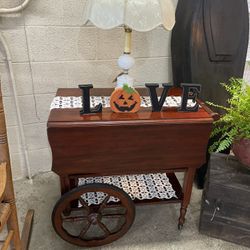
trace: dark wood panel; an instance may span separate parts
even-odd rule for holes
[[[209,192],[207,194],[207,198],[210,199],[214,199],[218,198],[219,199],[223,199],[224,202],[231,202],[237,200],[237,205],[241,205],[246,207],[250,209],[250,193],[249,188],[246,190],[240,188],[236,188],[232,186],[230,187],[229,185],[225,186],[216,184],[214,183],[212,183],[208,185]]]
[[[212,154],[209,164],[208,173],[204,191],[203,192],[200,221],[200,230],[201,232],[212,236],[248,246],[250,246],[250,188],[250,171],[237,161],[235,157],[222,154]],[[215,212],[216,208],[220,208]]]
[[[248,44],[249,22],[249,18],[247,0],[179,0],[176,12],[176,24],[172,32],[171,45],[174,84],[179,87],[182,82],[197,83],[202,85],[201,99],[205,101],[209,100],[222,105],[227,105],[228,96],[224,90],[219,84],[221,82],[228,82],[229,78],[234,77],[243,77],[245,63]]]
[[[93,127],[83,128],[78,127],[66,128],[48,128],[48,137],[52,149],[53,159],[53,171],[62,174],[70,173],[75,174],[86,173],[90,173],[94,174],[99,173],[129,173],[139,169],[142,171],[163,171],[170,168],[177,168],[196,167],[205,162],[205,154],[207,143],[211,129],[211,125],[205,124],[193,124],[191,125],[145,126],[124,126],[110,127],[108,126],[100,128]]]
[[[218,192],[219,189],[216,189],[216,192],[212,192],[214,191],[210,189],[209,190],[207,184],[203,193],[201,211],[210,214],[211,219],[217,206],[219,209],[215,214],[215,218],[220,217],[225,219],[226,220],[238,222],[245,226],[244,227],[244,228],[248,228],[250,231],[250,215],[249,210],[250,212],[250,207],[248,203],[248,199],[245,198],[250,196],[249,195],[238,193],[235,197],[235,192],[232,200],[232,196],[228,197],[228,193],[229,195],[231,190],[225,190],[223,189],[224,192]],[[242,203],[238,197],[244,197],[243,201]],[[237,197],[237,200],[234,198]]]
[[[244,15],[238,15],[245,12],[244,7],[244,0],[238,0],[236,5],[234,0],[204,0],[204,22],[205,36],[208,48],[209,57],[211,61],[218,62],[222,62],[233,61],[237,55],[240,49],[241,43],[241,37],[244,36],[244,25],[238,25],[244,23]],[[225,6],[234,6],[233,8],[229,8]],[[234,34],[232,39],[232,30]]]
[[[212,154],[209,164],[209,169],[208,173],[206,186],[204,191],[206,194],[207,199],[221,199],[225,203],[234,203],[238,206],[242,206],[250,210],[250,170],[246,168],[241,164],[238,161],[234,156],[230,156],[222,154]]]
[[[199,230],[200,232],[209,236],[228,241],[235,243],[239,245],[243,245],[249,247],[250,247],[250,230],[246,229],[240,225],[235,225],[234,221],[226,220],[221,218],[217,218],[213,221],[211,223],[211,214],[208,214],[204,213],[200,222]]]
[[[234,156],[217,153],[213,153],[210,160],[209,164],[210,168],[209,173],[209,182],[211,183],[218,184],[222,186],[226,186],[236,188],[234,189],[239,189],[246,192],[250,192],[249,188],[250,182],[250,170],[239,163],[239,162]]]

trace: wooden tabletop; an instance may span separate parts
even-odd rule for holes
[[[110,110],[110,108],[104,108],[102,113],[95,114],[91,114],[80,116],[80,108],[64,109],[52,109],[48,121],[48,127],[53,126],[67,125],[72,126],[72,122],[76,126],[89,126],[118,125],[126,125],[149,124],[166,124],[164,123],[179,124],[184,122],[187,123],[209,123],[213,122],[216,118],[216,114],[206,107],[204,103],[200,102],[201,106],[198,112],[178,112],[176,108],[164,108],[162,112],[152,112],[151,108],[141,108],[139,112],[135,114],[129,113],[115,113]],[[81,90],[77,88],[62,88],[58,90],[56,96],[81,96],[82,94]],[[91,91],[91,95],[101,95],[108,96],[112,93],[113,89],[104,89],[92,88]],[[171,89],[168,95],[181,95],[181,90],[179,89]],[[148,96],[148,90],[144,88],[140,88],[142,89],[137,89],[141,95]],[[161,90],[157,90],[160,92]]]

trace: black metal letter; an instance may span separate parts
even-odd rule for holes
[[[159,84],[145,84],[145,85],[149,90],[150,97],[152,105],[152,112],[158,112],[162,110],[162,108],[167,96],[167,94],[169,90],[172,86],[173,85],[167,84],[162,84],[163,88],[164,88],[159,101],[158,102],[158,98],[156,90],[159,86]]]
[[[190,112],[197,112],[199,109],[199,104],[197,103],[193,106],[195,107],[189,107],[188,109],[187,104],[189,99],[193,100],[193,102],[196,102],[196,100],[199,95],[201,91],[201,85],[197,84],[190,84],[182,83],[181,86],[183,88],[183,92],[182,97],[181,107],[179,110],[179,111]]]
[[[79,85],[79,87],[82,91],[82,102],[83,108],[80,112],[81,115],[93,113],[98,113],[102,112],[102,104],[98,104],[96,107],[92,108],[90,108],[90,89],[94,87],[93,86],[92,84],[82,84],[84,85]]]

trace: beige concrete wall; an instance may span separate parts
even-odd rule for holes
[[[83,11],[85,7],[86,0],[31,0],[30,4],[21,14],[11,15],[4,17],[0,17],[0,28],[3,32],[10,49],[13,61],[19,100],[32,170],[33,175],[40,172],[49,171],[51,167],[51,156],[46,133],[46,123],[49,112],[49,106],[57,88],[62,87],[77,87],[79,83],[92,83],[97,87],[113,87],[112,81],[120,72],[116,62],[123,49],[123,30],[119,28],[109,31],[105,31],[92,27],[83,27]],[[168,82],[172,80],[171,71],[170,38],[171,33],[159,28],[151,32],[145,33],[133,33],[133,53],[136,60],[136,64],[131,73],[136,79],[136,85],[146,82]],[[20,144],[17,122],[9,76],[2,47],[0,46],[0,69],[8,129],[8,133],[14,178],[22,178],[27,174]],[[0,0],[0,7],[12,7],[24,0]],[[250,70],[246,70],[246,77],[250,79]]]
[[[77,87],[79,83],[92,83],[97,87],[113,87],[112,81],[120,72],[116,60],[123,50],[123,30],[119,28],[108,31],[100,30],[94,27],[83,27],[83,11],[85,7],[86,0],[31,0],[30,4],[21,14],[5,16],[0,18],[0,28],[3,32],[10,49],[14,65],[14,73],[16,78],[19,102],[23,121],[33,175],[45,171],[49,171],[51,167],[51,155],[47,140],[46,129],[46,123],[49,112],[49,106],[57,88],[62,87]],[[171,81],[170,33],[160,28],[147,33],[133,33],[133,53],[137,63],[130,73],[135,77],[137,85],[146,82],[167,82]],[[9,140],[14,178],[23,178],[26,174],[26,170],[19,141],[17,122],[9,76],[2,47],[0,45],[0,71],[8,129]],[[0,7],[12,7],[24,0],[0,0]]]

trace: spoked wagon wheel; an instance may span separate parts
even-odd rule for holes
[[[61,238],[75,245],[87,247],[92,247],[107,244],[112,242],[123,236],[129,229],[134,221],[135,213],[135,206],[129,195],[119,188],[111,185],[99,183],[95,183],[91,184],[87,184],[76,188],[63,195],[59,200],[55,206],[52,215],[52,221],[54,229]]]

